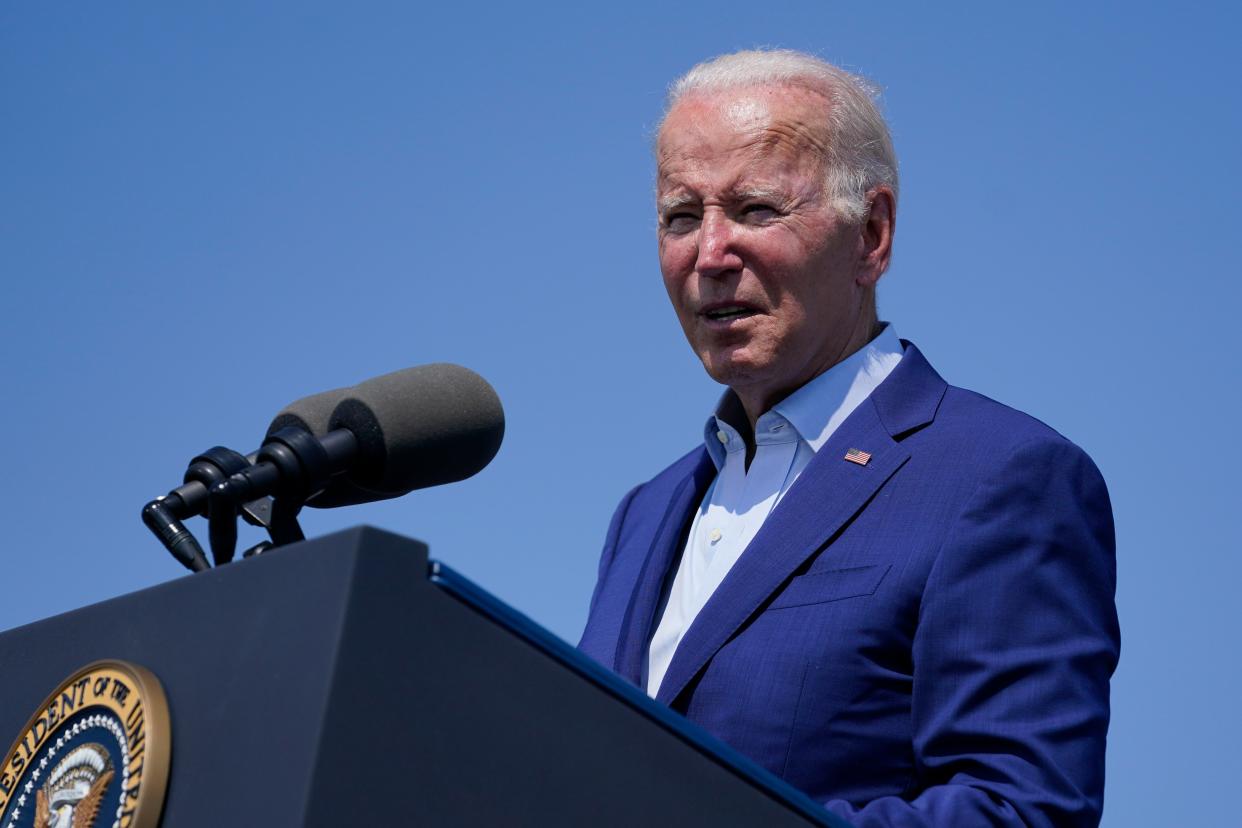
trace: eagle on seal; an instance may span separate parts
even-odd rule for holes
[[[72,751],[56,766],[45,785],[36,792],[34,828],[95,828],[95,823],[106,791],[115,774],[107,750],[101,745],[92,743],[80,746]]]

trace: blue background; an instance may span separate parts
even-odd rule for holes
[[[1239,825],[1233,791],[1242,773],[1238,681],[1238,376],[1231,334],[1240,294],[1234,249],[1242,126],[1237,97],[1236,14],[1222,5],[717,3],[533,5],[362,3],[6,3],[0,6],[0,343],[4,386],[0,630],[183,574],[139,523],[139,506],[179,481],[188,458],[211,444],[254,449],[271,415],[291,399],[413,364],[445,360],[470,365],[494,383],[508,410],[507,440],[495,462],[475,479],[382,504],[305,515],[310,534],[365,522],[428,540],[435,555],[570,641],[581,630],[606,521],[621,494],[693,445],[718,392],[686,347],[663,292],[655,257],[650,140],[667,82],[699,60],[744,46],[776,45],[815,51],[881,83],[903,169],[895,263],[880,288],[881,312],[951,380],[1033,413],[1084,446],[1102,468],[1116,503],[1123,651],[1115,684],[1105,825]]]

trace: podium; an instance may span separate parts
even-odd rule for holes
[[[171,828],[235,826],[845,826],[815,803],[428,556],[423,543],[364,527],[289,546],[0,634],[0,750],[6,749],[51,690],[84,665],[106,658],[143,666],[157,677],[168,700],[171,754],[161,825]]]

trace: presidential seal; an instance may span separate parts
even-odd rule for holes
[[[167,704],[158,680],[147,670],[125,662],[103,661],[86,666],[62,683],[40,706],[0,765],[0,828],[156,828],[163,805],[169,764],[170,732]]]

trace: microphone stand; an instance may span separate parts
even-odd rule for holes
[[[215,446],[192,460],[184,478],[185,484],[143,506],[142,520],[173,557],[195,573],[211,568],[199,543],[181,522],[195,515],[207,516],[209,542],[216,567],[233,561],[237,538],[237,517],[267,530],[270,538],[245,551],[244,558],[305,538],[296,518],[305,502],[326,488],[333,475],[341,473],[357,452],[357,440],[351,432],[342,428],[319,439],[303,429],[292,427],[273,432],[255,454],[248,458],[228,448]]]

